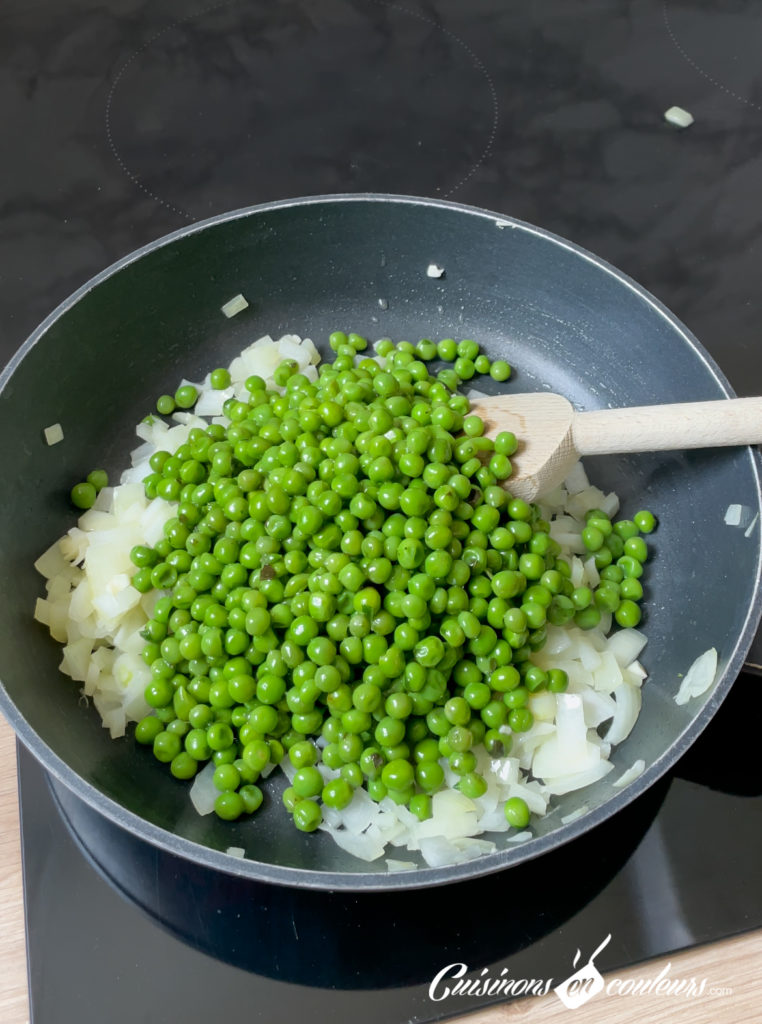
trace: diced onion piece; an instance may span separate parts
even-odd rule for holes
[[[279,340],[278,344],[282,360],[292,360],[297,363],[300,371],[311,363],[311,354],[296,335],[286,335]]]
[[[504,810],[502,806],[498,806],[493,810],[483,815],[479,819],[479,823],[480,829],[484,832],[506,832],[510,827],[505,816]]]
[[[385,844],[377,827],[371,826],[366,832],[355,835],[343,829],[338,829],[323,825],[321,829],[327,832],[339,847],[354,856],[370,863],[384,855],[385,849]]]
[[[428,277],[437,279],[443,277],[445,273],[444,268],[434,262],[428,265],[426,273]]]
[[[64,433],[60,423],[56,423],[44,428],[43,432],[46,443],[50,446],[55,445],[64,439]]]
[[[229,846],[225,852],[229,855],[241,859],[245,858],[245,848],[234,846]]]
[[[60,667],[61,671],[76,681],[85,682],[93,644],[90,638],[84,637],[63,647],[63,657]]]
[[[421,855],[429,867],[443,867],[465,862],[470,859],[466,851],[461,850],[447,837],[433,834],[421,839],[420,844]]]
[[[583,520],[588,512],[594,509],[600,508],[605,499],[605,494],[598,488],[594,486],[588,486],[575,494],[569,488],[570,497],[567,503],[567,509],[570,514],[579,520]]]
[[[543,785],[534,780],[523,784],[515,784],[508,787],[507,794],[507,798],[518,797],[524,800],[532,814],[544,815],[547,810],[547,798],[544,785]]]
[[[104,713],[102,717],[102,723],[104,727],[109,729],[110,736],[113,740],[125,736],[127,719],[123,707],[117,707]]]
[[[554,720],[556,709],[556,704],[554,696],[552,693],[546,691],[530,694],[528,701],[528,706],[535,720],[548,722]]]
[[[452,840],[452,844],[463,853],[465,853],[468,859],[474,859],[479,856],[485,855],[494,852],[497,848],[495,843],[490,840],[486,840],[479,838],[466,837]]]
[[[37,572],[47,579],[51,579],[56,576],[67,568],[69,563],[59,540],[52,545],[37,559],[33,566]]]
[[[613,653],[607,649],[600,654],[600,663],[593,673],[593,684],[596,690],[610,693],[616,690],[621,684],[623,680],[622,670]]]
[[[596,729],[600,725],[613,717],[616,709],[616,703],[611,694],[588,688],[581,693],[583,702],[585,721],[588,728]]]
[[[620,743],[629,735],[636,721],[640,711],[642,700],[640,689],[627,683],[623,683],[616,690],[613,695],[616,701],[616,709],[610,726],[605,737],[606,741],[612,745]]]
[[[681,705],[686,704],[690,699],[702,695],[713,683],[716,675],[718,656],[715,648],[710,648],[697,658],[689,668],[674,699],[676,704]]]
[[[377,820],[375,827],[379,829],[379,834],[384,842],[396,847],[404,846],[410,850],[419,848],[416,841],[402,823],[396,820],[390,820],[390,816],[381,814]]]
[[[476,807],[473,801],[456,790],[444,789],[435,793],[432,798],[432,816],[421,823],[418,829],[418,836],[421,841],[425,838],[436,836],[443,836],[450,839],[476,835],[478,830]]]
[[[739,526],[741,523],[741,519],[743,506],[739,504],[730,504],[726,510],[724,517],[725,524],[731,526]]]
[[[490,765],[492,774],[498,781],[504,785],[508,785],[516,783],[519,777],[519,760],[513,756],[499,759],[492,760]]]
[[[694,123],[694,119],[691,113],[684,109],[678,106],[673,106],[664,111],[664,119],[669,123],[680,128],[686,128]]]
[[[34,616],[35,620],[46,626],[50,626],[50,605],[44,598],[36,598]]]
[[[585,579],[586,583],[591,589],[595,589],[600,582],[600,576],[593,556],[584,561]]]
[[[560,821],[564,824],[569,824],[583,816],[589,809],[587,805],[582,805],[571,812],[561,817]]]
[[[532,765],[533,775],[544,780],[586,770],[591,765],[600,760],[600,754],[587,740],[587,727],[584,720],[584,710],[581,695],[569,693],[557,694],[556,733],[536,751]]]
[[[526,830],[510,835],[507,839],[508,842],[519,843],[525,842],[533,838],[533,832]]]
[[[387,796],[379,805],[382,810],[390,813],[401,823],[407,828],[416,828],[419,824],[419,819],[403,804],[397,804]]]
[[[196,775],[189,794],[192,804],[199,815],[206,815],[212,813],[219,791],[213,782],[213,775],[216,767],[212,760]]]
[[[612,635],[608,641],[607,648],[622,668],[628,667],[637,659],[647,642],[646,636],[641,632],[633,628],[623,628]]]
[[[245,297],[240,292],[222,305],[221,311],[227,318],[231,318],[247,308],[249,304]]]
[[[319,827],[324,830],[331,828],[339,829],[341,825],[341,812],[338,810],[327,805],[323,805],[322,811],[323,821]]]
[[[353,834],[358,834],[362,832],[372,823],[379,813],[379,805],[372,799],[364,788],[358,786],[355,790],[351,801],[341,813],[341,820],[344,827]]]
[[[101,674],[101,669],[97,662],[91,658],[87,670],[83,693],[87,696],[93,696],[99,686],[99,682]]]
[[[577,462],[571,469],[564,482],[564,486],[568,493],[573,495],[581,492],[590,486],[588,478],[583,465],[581,462]]]
[[[566,793],[581,789],[598,781],[607,775],[613,768],[611,762],[601,759],[597,764],[582,772],[566,775],[547,783],[548,792],[552,795],[562,795]]]
[[[641,775],[645,768],[645,760],[639,759],[633,763],[633,765],[620,775],[612,784],[614,788],[621,788],[627,785]]]
[[[611,492],[603,497],[599,506],[600,510],[604,512],[609,518],[613,518],[618,513],[620,505],[618,494]]]
[[[60,600],[50,603],[48,611],[49,617],[49,624],[48,628],[53,639],[60,643],[66,643],[68,639],[67,623],[68,621],[68,600]]]
[[[320,355],[318,350],[310,338],[302,338],[302,345],[307,351],[310,357],[310,363],[314,365],[318,364],[320,360]]]
[[[413,861],[398,860],[391,858],[387,858],[385,862],[390,873],[407,871],[416,869],[418,865]]]

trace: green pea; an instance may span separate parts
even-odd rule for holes
[[[504,813],[509,825],[518,829],[524,829],[529,824],[530,816],[530,811],[525,801],[519,797],[512,797],[507,800],[504,806]]]
[[[94,469],[87,475],[86,482],[94,487],[97,493],[99,492],[104,488],[108,486],[109,480],[107,472],[102,469]]]
[[[90,482],[83,482],[75,485],[72,489],[70,493],[72,504],[76,507],[83,510],[90,509],[95,503],[97,494],[95,486]]]
[[[214,808],[217,815],[224,820],[235,820],[241,816],[245,810],[244,800],[239,793],[231,791],[220,792],[215,801]]]
[[[652,532],[656,526],[656,520],[652,512],[645,510],[637,512],[633,517],[633,520],[640,532],[648,534]]]
[[[502,360],[496,360],[491,363],[490,370],[489,372],[491,377],[498,382],[502,382],[510,378],[511,372],[511,368],[509,364]]]

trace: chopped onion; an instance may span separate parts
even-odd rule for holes
[[[437,264],[433,263],[428,265],[426,273],[429,278],[441,278],[444,276],[445,272],[444,268]]]
[[[708,690],[714,681],[717,670],[718,655],[715,648],[710,648],[697,658],[689,668],[674,699],[676,704],[681,705],[685,704],[691,699],[699,696]]]
[[[212,813],[219,791],[213,782],[213,776],[216,769],[214,762],[210,760],[207,764],[195,777],[189,793],[192,804],[199,815],[206,815]]]
[[[50,446],[55,445],[64,439],[64,433],[60,423],[56,423],[44,428],[43,432],[46,443]]]
[[[50,607],[49,602],[41,598],[36,598],[34,616],[35,620],[46,626],[50,626]]]
[[[239,293],[221,306],[222,313],[228,318],[235,316],[250,305],[243,295]]]
[[[725,524],[731,526],[739,526],[741,523],[741,519],[743,506],[739,504],[730,504],[726,510],[724,517]]]
[[[385,862],[387,866],[387,870],[391,873],[412,870],[416,869],[419,866],[413,861],[409,861],[399,860],[391,858],[387,858]]]
[[[234,397],[234,387],[217,390],[210,388],[203,391],[196,404],[196,410],[199,416],[208,417],[218,416],[222,414],[224,403],[229,399]]]
[[[568,475],[564,482],[564,486],[568,493],[572,495],[580,493],[590,486],[589,481],[582,462],[577,462]]]
[[[587,805],[583,805],[577,808],[573,811],[561,817],[560,821],[564,824],[569,824],[585,815],[589,809]]]
[[[63,571],[68,567],[69,563],[63,552],[60,541],[57,541],[46,550],[37,560],[34,564],[35,570],[44,577],[49,580],[53,578]]]
[[[547,785],[549,780],[562,778],[585,772],[596,767],[601,759],[599,750],[588,741],[581,695],[569,693],[556,694],[557,707],[556,724],[556,734],[540,747],[534,757],[532,769],[535,776],[544,780]]]
[[[523,843],[533,838],[533,834],[530,830],[525,830],[512,835],[507,838],[507,842],[518,843]]]
[[[690,112],[678,106],[673,106],[664,111],[664,119],[669,123],[680,128],[686,128],[694,123],[694,118]]]
[[[548,792],[552,795],[562,795],[575,790],[584,788],[600,780],[612,770],[613,766],[611,762],[601,759],[595,765],[584,771],[563,776],[553,780],[547,784]]]
[[[355,789],[351,802],[341,812],[342,825],[350,832],[358,834],[365,830],[379,814],[379,804],[374,801],[362,786]]]
[[[467,859],[471,859],[494,852],[497,848],[493,841],[476,838],[466,837],[452,840],[452,845],[462,852],[466,854]]]
[[[245,858],[245,848],[241,847],[233,846],[229,846],[225,852],[229,855],[241,859]]]
[[[605,738],[612,746],[620,743],[629,735],[637,719],[640,710],[642,699],[640,689],[636,687],[623,682],[616,690],[613,695],[616,701],[616,709]]]
[[[484,833],[508,833],[509,843],[531,840],[531,830],[513,834],[503,812],[506,798],[521,797],[533,815],[546,815],[550,796],[573,791],[601,779],[613,768],[608,758],[613,744],[625,739],[638,715],[644,670],[637,660],[646,637],[635,629],[624,629],[607,639],[612,617],[606,614],[594,630],[548,625],[546,645],[532,656],[539,668],[564,668],[570,680],[566,694],[534,693],[528,700],[535,721],[528,731],[514,734],[511,757],[491,759],[483,749],[477,752],[477,768],[487,783],[486,793],[473,801],[454,788],[459,779],[442,758],[447,787],[432,796],[432,816],[422,822],[406,807],[387,798],[377,804],[362,787],[343,811],[324,806],[321,828],[345,851],[366,861],[377,860],[390,846],[419,852],[427,864],[438,866],[466,861],[496,849],[491,840],[474,838]],[[256,373],[271,389],[283,391],[271,378],[282,359],[292,359],[309,380],[317,379],[318,352],[311,340],[291,334],[276,341],[266,334],[249,345],[230,363],[231,387],[218,391],[212,388],[209,375],[197,388],[199,395],[194,411],[175,413],[172,425],[151,416],[135,428],[140,442],[130,455],[132,468],[122,474],[120,485],[102,489],[93,508],[81,515],[78,525],[40,556],[35,566],[46,579],[47,596],[36,601],[35,616],[63,646],[61,669],[82,685],[82,694],[91,698],[113,736],[123,735],[127,724],[151,713],[143,695],[151,671],[140,658],[144,642],[140,634],[160,594],[140,595],[131,583],[135,569],[128,552],[136,544],[156,545],[177,506],[159,499],[147,500],[142,482],[154,450],[176,451],[195,426],[204,429],[209,421],[228,425],[222,409],[229,398],[246,399],[245,379]],[[543,500],[543,513],[550,523],[550,535],[562,545],[573,585],[596,587],[601,577],[579,536],[586,512],[595,506],[614,516],[619,499],[591,485],[580,462],[562,484]],[[212,781],[215,766],[211,761],[196,777],[190,789],[192,804],[200,814],[212,813],[218,792]],[[413,861],[388,859],[388,870],[408,870],[417,866]],[[231,317],[248,305],[242,295],[228,302]],[[290,781],[295,770],[287,757],[280,766]],[[327,781],[339,774],[321,765],[321,773]],[[610,724],[604,740],[595,731],[609,720]],[[587,809],[582,807],[561,820],[566,823]],[[488,659],[475,659],[484,672]],[[469,391],[470,398],[482,397],[481,392]],[[262,777],[276,768],[270,763]]]
[[[613,634],[608,640],[607,649],[614,657],[621,668],[629,667],[637,658],[647,643],[647,637],[638,630],[631,628],[624,628]]]
[[[339,847],[354,856],[365,861],[370,862],[383,856],[385,849],[385,844],[377,827],[372,825],[366,832],[356,835],[342,829],[338,829],[324,824],[319,827],[328,833]]]
[[[421,839],[420,848],[422,857],[430,867],[443,867],[465,862],[470,859],[466,851],[462,851],[446,837],[439,835],[431,835]]]
[[[634,762],[632,766],[620,775],[612,784],[614,788],[621,788],[627,785],[641,775],[645,768],[645,760],[639,759]]]

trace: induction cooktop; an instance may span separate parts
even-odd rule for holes
[[[268,200],[321,193],[375,191],[449,198],[512,215],[567,237],[621,268],[655,294],[699,337],[740,395],[762,393],[758,272],[762,222],[759,188],[762,145],[762,10],[750,0],[716,4],[693,0],[594,0],[576,5],[554,0],[405,0],[238,0],[211,4],[184,0],[6,0],[0,15],[0,116],[5,142],[0,178],[0,353],[6,361],[45,315],[84,281],[116,259],[187,222]],[[233,1013],[251,1020],[288,1021],[307,1011],[317,1021],[420,1021],[440,1019],[509,995],[432,998],[429,987],[437,971],[455,962],[495,977],[564,979],[579,948],[588,957],[611,934],[595,963],[604,970],[762,925],[759,872],[762,802],[759,767],[738,746],[735,723],[753,698],[756,679],[742,674],[713,724],[669,777],[611,823],[537,863],[477,882],[397,900],[354,899],[196,878],[183,864],[157,858],[137,866],[147,889],[128,892],[67,827],[65,806],[24,751],[19,760],[32,1016],[36,1024],[203,1021]],[[189,907],[188,928],[168,930],[169,909],[182,899]],[[692,114],[694,122],[683,130],[665,121],[664,112],[676,104]],[[691,839],[695,821],[703,823],[700,851]],[[762,664],[758,639],[748,664]]]

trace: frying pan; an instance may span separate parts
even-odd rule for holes
[[[251,820],[232,823],[195,815],[186,788],[129,740],[111,741],[94,710],[79,703],[78,686],[59,674],[60,649],[31,617],[43,584],[31,564],[74,521],[67,499],[69,487],[95,465],[104,465],[115,479],[135,444],[134,427],[160,392],[173,391],[181,375],[196,380],[262,334],[308,334],[325,353],[329,331],[342,327],[376,338],[474,337],[492,358],[506,358],[517,370],[509,385],[478,382],[483,391],[551,389],[583,408],[723,398],[733,393],[718,368],[689,331],[638,285],[595,256],[545,231],[497,214],[441,201],[378,195],[339,195],[280,202],[238,211],[181,230],[137,251],[85,284],[35,331],[0,377],[0,427],[3,437],[0,572],[0,705],[21,739],[58,783],[113,825],[148,843],[201,866],[260,881],[330,890],[402,889],[442,884],[494,872],[555,849],[615,814],[664,774],[708,724],[741,668],[760,616],[760,461],[758,451],[746,448],[589,459],[590,480],[620,494],[624,515],[649,506],[660,518],[647,578],[644,663],[649,673],[638,725],[613,755],[614,772],[592,787],[557,799],[557,810],[534,825],[535,838],[521,845],[496,835],[497,852],[465,864],[388,875],[383,861],[368,865],[342,852],[324,834],[298,834],[277,798],[278,782],[271,779],[272,798]],[[679,707],[673,700],[681,677],[698,654],[711,645],[720,653],[716,682],[705,695]],[[642,776],[619,791],[611,783],[639,757],[647,764]],[[724,526],[724,513],[730,503],[744,506],[751,529]],[[241,291],[251,303],[246,311],[227,321],[219,308]],[[58,421],[65,441],[50,448],[42,441],[43,428]],[[247,849],[245,861],[225,854],[230,845]],[[441,278],[426,275],[431,262],[445,269]],[[584,814],[565,825],[561,818],[583,807]]]

